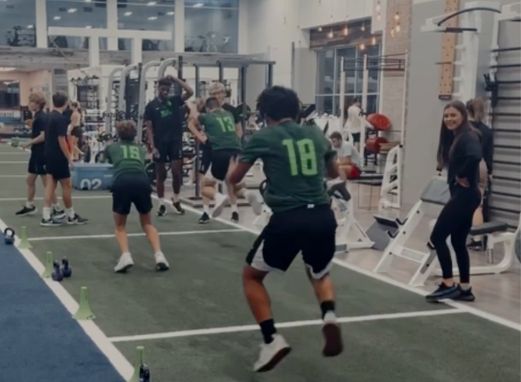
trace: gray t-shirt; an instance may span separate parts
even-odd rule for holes
[[[361,158],[359,153],[355,147],[349,142],[343,142],[341,147],[339,148],[333,147],[337,154],[337,158],[341,159],[345,158],[350,157],[352,162],[358,166],[361,166]]]

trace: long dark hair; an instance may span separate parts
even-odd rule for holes
[[[440,170],[448,165],[454,147],[462,133],[468,131],[473,131],[473,129],[470,125],[468,119],[468,115],[466,107],[464,103],[460,101],[453,101],[447,104],[446,104],[443,110],[444,111],[451,107],[457,110],[462,116],[463,120],[459,127],[452,131],[447,128],[442,117],[439,142],[437,153],[438,170]]]

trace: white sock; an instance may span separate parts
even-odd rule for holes
[[[58,203],[56,203],[52,205],[52,208],[55,210],[60,211],[61,209],[60,204]]]
[[[75,212],[73,207],[69,208],[66,208],[65,211],[68,218],[73,219],[75,216]]]
[[[210,213],[210,206],[205,204],[204,206],[203,204],[203,212],[209,215]]]
[[[167,199],[163,197],[162,199],[161,197],[159,201],[160,205],[161,206],[165,206],[167,203]]]
[[[25,206],[28,208],[33,208],[34,206],[34,202],[28,201],[27,200]]]
[[[336,322],[337,320],[336,316],[334,311],[327,311],[325,315],[324,316],[323,321],[326,322]]]
[[[235,204],[231,204],[231,208],[232,212],[237,212],[238,214],[238,207],[236,203]]]
[[[180,194],[175,194],[174,192],[173,197],[173,202],[176,203],[180,201]]]
[[[121,255],[121,257],[126,256],[131,256],[130,252],[126,251],[128,252],[123,252]]]
[[[42,218],[45,220],[49,220],[51,217],[51,208],[49,207],[43,207],[42,212]]]

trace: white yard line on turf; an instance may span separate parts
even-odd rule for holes
[[[86,321],[77,321],[78,324],[107,358],[120,375],[126,380],[130,379],[133,373],[134,369],[132,365],[113,344],[101,330],[94,321],[88,320]],[[65,288],[59,283],[48,279],[44,279],[45,284],[53,292],[63,305],[71,314],[75,314],[79,306],[78,304]],[[44,266],[37,257],[31,250],[19,248],[20,240],[16,237],[15,244],[18,250],[38,275],[42,274],[44,270]],[[0,230],[4,230],[7,226],[4,221],[0,219]]]
[[[366,270],[336,258],[332,261],[339,266],[380,281],[422,296],[424,296],[429,293],[420,288],[410,286],[395,280],[387,276]],[[469,306],[469,303],[461,303],[449,300],[445,300],[444,303],[449,306],[459,309],[465,312],[507,327],[521,332],[521,325],[515,322],[485,311]],[[245,230],[256,235],[259,235],[260,231],[252,229],[248,227],[233,223],[221,218],[217,218],[216,220],[228,225]],[[190,206],[182,205],[186,210],[201,214],[201,211]]]
[[[253,331],[259,330],[259,325],[243,325],[239,326],[234,326],[200,329],[168,332],[139,335],[114,337],[108,339],[114,343],[122,342],[152,340],[195,336]],[[465,313],[457,309],[442,309],[438,310],[419,311],[396,313],[367,315],[363,316],[343,317],[336,318],[338,323],[349,323],[399,319],[425,317]],[[277,328],[290,328],[323,325],[323,320],[309,320],[285,322],[277,323]]]
[[[104,199],[108,199],[112,198],[112,194],[100,195],[84,195],[82,196],[73,194],[73,201],[78,200],[87,200]],[[26,201],[27,199],[28,198],[20,197],[7,197],[3,198],[0,198],[0,202],[21,201]],[[34,201],[35,200],[40,200],[38,201],[45,199],[42,197],[35,197]],[[62,201],[61,197],[58,197],[59,201]]]
[[[29,241],[33,242],[38,241],[61,240],[86,239],[102,239],[113,238],[116,236],[113,234],[95,234],[93,235],[82,235],[60,236],[53,236],[41,237],[29,238]],[[189,235],[206,234],[210,234],[232,232],[244,232],[239,229],[222,229],[220,230],[203,230],[183,231],[163,232],[159,232],[159,236],[174,236]],[[126,236],[131,237],[142,237],[147,236],[143,233],[130,233]]]

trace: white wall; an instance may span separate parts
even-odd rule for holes
[[[337,23],[355,19],[367,17],[371,16],[373,8],[373,0],[300,0],[298,5],[300,25],[301,28],[310,28],[322,25]]]
[[[46,97],[49,97],[51,92],[52,77],[49,71],[41,70],[43,71],[25,72],[18,71],[6,72],[0,72],[0,81],[7,80],[19,81],[20,90],[20,105],[28,105],[28,97],[31,92],[42,91]]]

